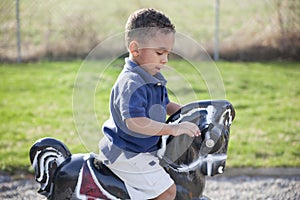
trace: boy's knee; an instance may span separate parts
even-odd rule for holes
[[[174,200],[176,196],[176,185],[174,184],[171,186],[164,192],[156,198],[154,199],[157,200]]]
[[[177,190],[176,189],[176,185],[174,184],[168,189],[170,194],[171,199],[175,199]]]

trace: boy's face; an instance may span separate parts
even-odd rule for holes
[[[168,56],[174,45],[175,40],[175,36],[174,33],[163,33],[159,31],[154,35],[156,36],[150,38],[143,42],[138,42],[136,43],[137,47],[135,52],[131,53],[134,61],[139,65],[147,72],[152,75],[154,75],[160,72],[160,71],[163,67],[168,61]]]

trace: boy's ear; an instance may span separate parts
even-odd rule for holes
[[[139,54],[138,49],[138,45],[139,45],[137,41],[131,41],[129,45],[129,52],[135,57],[137,57]]]

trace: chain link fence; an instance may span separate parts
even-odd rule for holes
[[[209,53],[213,55],[213,46],[215,25],[214,1],[205,0],[201,1],[196,0],[180,1],[148,1],[134,0],[127,2],[116,0],[112,2],[101,0],[92,0],[88,1],[80,0],[73,1],[69,0],[51,0],[47,1],[37,0],[19,0],[20,40],[20,54],[23,61],[50,60],[62,60],[83,58],[100,42],[113,35],[123,32],[126,21],[131,12],[142,7],[155,7],[168,15],[176,26],[177,31],[189,36],[201,44]],[[300,37],[300,0],[257,0],[249,2],[234,0],[220,0],[219,38],[220,58],[230,60],[299,59]],[[18,57],[17,10],[17,0],[1,0],[0,5],[0,62],[16,62]]]

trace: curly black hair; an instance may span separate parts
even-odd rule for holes
[[[131,14],[129,17],[125,27],[125,40],[127,44],[127,45],[134,39],[141,40],[148,36],[153,36],[158,30],[164,33],[171,33],[169,32],[175,33],[175,27],[171,22],[169,18],[163,13],[162,12],[152,8],[144,8],[139,10],[138,10]]]

